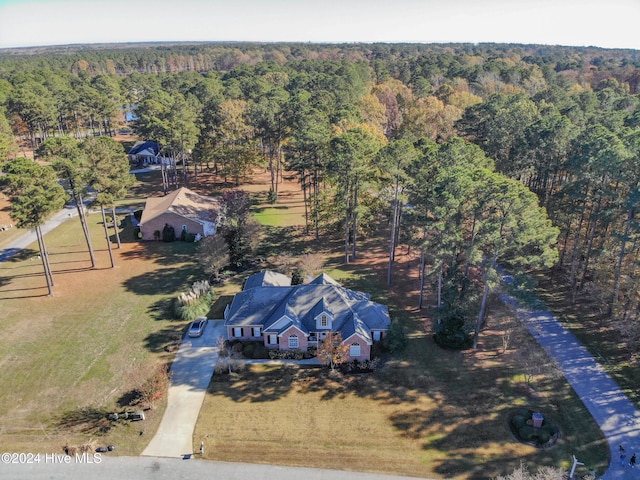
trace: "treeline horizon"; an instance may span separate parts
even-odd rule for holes
[[[228,41],[212,42],[160,42],[147,42],[78,44],[10,48],[0,49],[0,72],[5,73],[7,68],[34,65],[34,57],[42,57],[35,64],[41,67],[64,68],[75,73],[85,70],[93,74],[107,74],[128,75],[132,73],[175,73],[181,71],[194,71],[202,73],[213,70],[226,71],[242,64],[253,64],[264,61],[275,61],[281,64],[304,60],[359,60],[374,61],[380,59],[409,61],[426,54],[481,55],[501,56],[507,53],[520,55],[524,62],[539,65],[551,65],[558,71],[580,68],[586,64],[600,71],[629,67],[640,68],[640,50],[634,49],[534,44],[500,43],[329,43]]]

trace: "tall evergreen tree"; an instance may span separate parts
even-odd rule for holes
[[[364,188],[377,181],[376,171],[372,164],[373,159],[386,141],[384,136],[378,137],[368,129],[359,126],[350,129],[332,139],[330,143],[330,151],[332,158],[328,166],[330,173],[337,188],[336,199],[344,216],[345,264],[356,258],[357,248],[357,237],[359,216],[364,209],[360,197]]]
[[[49,295],[53,295],[54,281],[50,265],[48,254],[41,227],[50,214],[62,208],[67,198],[63,187],[58,184],[56,174],[50,166],[42,166],[26,158],[18,158],[5,164],[2,169],[6,176],[3,182],[11,199],[11,217],[16,220],[18,228],[31,228],[35,231],[38,243]]]
[[[89,252],[92,268],[96,267],[95,257],[89,231],[84,202],[87,192],[89,177],[89,166],[86,158],[77,141],[67,136],[47,139],[36,151],[36,156],[50,162],[54,169],[64,181],[77,210]]]
[[[387,278],[387,285],[391,286],[392,274],[392,269],[395,258],[395,253],[399,235],[402,206],[406,203],[407,199],[405,191],[412,182],[409,171],[410,166],[414,164],[417,158],[417,153],[413,145],[409,142],[405,140],[397,140],[391,142],[380,151],[377,158],[377,162],[384,177],[386,177],[387,185],[391,190],[390,200],[391,208],[391,223],[389,247],[389,256]]]
[[[112,211],[113,225],[118,246],[120,248],[120,241],[115,204],[116,200],[125,196],[128,188],[133,184],[134,178],[129,172],[129,162],[121,144],[109,137],[99,137],[86,139],[81,146],[88,160],[90,167],[89,184],[96,193],[96,201],[100,207],[112,269],[115,265],[104,207],[111,207]]]

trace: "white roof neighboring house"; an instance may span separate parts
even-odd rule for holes
[[[270,286],[290,286],[292,280],[289,276],[276,272],[266,270],[259,273],[249,276],[245,282],[243,290],[246,290],[250,288]]]

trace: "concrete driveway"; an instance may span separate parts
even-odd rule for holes
[[[224,320],[209,320],[202,336],[197,338],[192,338],[185,336],[171,367],[171,384],[168,391],[168,404],[159,428],[156,434],[143,452],[142,456],[167,457],[181,457],[193,453],[193,431],[211,378],[219,355],[218,338],[224,335]]]

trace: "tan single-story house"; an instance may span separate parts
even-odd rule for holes
[[[269,349],[306,351],[310,347],[316,347],[330,332],[339,332],[342,337],[342,343],[349,346],[349,360],[365,361],[371,359],[371,348],[375,342],[382,340],[391,324],[387,306],[371,301],[368,294],[351,290],[343,287],[326,274],[322,274],[307,284],[291,285],[290,277],[267,271],[248,277],[242,292],[235,295],[231,304],[225,309],[224,316],[228,340],[249,340],[261,342]]]
[[[148,197],[143,211],[139,226],[142,240],[156,240],[160,238],[165,225],[169,225],[173,227],[177,238],[179,238],[182,232],[203,236],[209,236],[215,234],[221,220],[221,208],[219,200],[214,198],[197,194],[184,186],[162,197]]]

